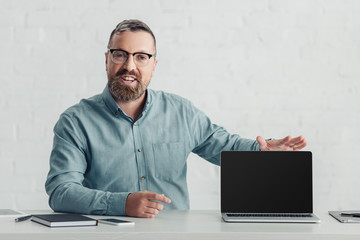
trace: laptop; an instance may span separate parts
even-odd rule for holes
[[[313,214],[312,157],[312,153],[308,151],[223,151],[221,154],[221,208],[222,218],[227,222],[281,222],[304,223],[314,223],[321,222],[319,218]]]

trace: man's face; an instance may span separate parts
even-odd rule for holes
[[[106,69],[108,77],[109,87],[112,94],[118,101],[127,102],[135,100],[141,97],[145,93],[146,89],[149,84],[157,63],[157,61],[154,56],[150,58],[149,63],[145,66],[138,67],[134,62],[134,56],[129,53],[128,58],[123,64],[117,64],[112,61],[110,52],[105,52],[106,62]],[[130,53],[135,53],[139,52],[151,54],[151,55],[155,54],[155,49],[154,40],[150,34],[144,31],[140,31],[134,32],[126,31],[119,34],[114,34],[111,41],[110,49],[122,49]]]

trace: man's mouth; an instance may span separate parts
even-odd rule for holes
[[[129,82],[133,82],[136,81],[136,78],[131,76],[122,76],[122,78],[121,76],[122,80]]]
[[[132,75],[127,75],[123,74],[125,75],[120,75],[120,79],[123,84],[123,85],[128,86],[133,86],[131,87],[135,86],[135,85],[137,81],[137,80],[136,76]]]

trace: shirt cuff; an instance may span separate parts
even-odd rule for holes
[[[255,145],[255,151],[261,151],[259,143],[256,141],[254,142],[256,142]]]
[[[107,211],[107,215],[115,215],[126,216],[126,210],[125,212],[126,206],[126,200],[130,192],[122,192],[118,193],[110,193],[110,197],[108,199],[107,207],[108,205]]]

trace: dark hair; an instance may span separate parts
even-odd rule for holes
[[[118,34],[125,31],[137,32],[138,31],[144,31],[150,33],[154,40],[155,50],[156,48],[156,40],[154,35],[150,28],[143,22],[139,20],[135,19],[131,19],[129,20],[125,20],[119,23],[111,33],[107,47],[110,48],[111,41],[114,34]]]

